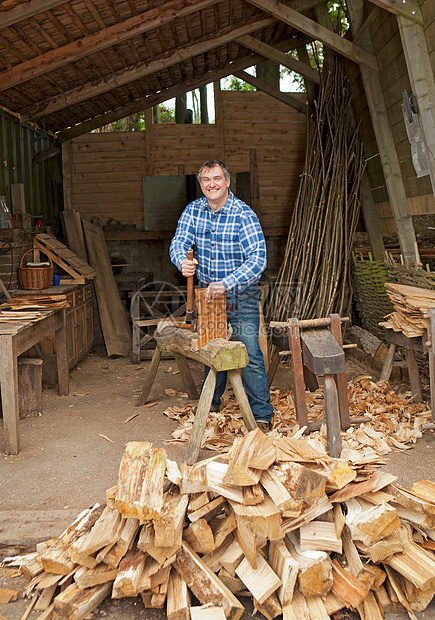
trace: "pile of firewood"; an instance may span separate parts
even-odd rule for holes
[[[424,403],[414,403],[411,394],[409,398],[397,394],[386,381],[375,382],[370,375],[361,375],[348,383],[348,392],[350,419],[357,424],[342,433],[342,443],[345,450],[354,450],[369,452],[371,456],[384,455],[395,449],[404,450],[422,436],[421,425],[432,421],[431,412]],[[231,396],[227,405],[219,412],[210,412],[201,447],[222,452],[230,449],[235,436],[246,434],[247,430],[235,398]],[[297,432],[297,420],[292,391],[290,388],[271,389],[271,402],[274,408],[273,426],[276,431],[287,432],[291,429]],[[320,430],[310,435],[326,449],[326,429],[321,426],[325,421],[323,387],[319,387],[315,392],[306,392],[306,397],[310,429],[316,426]],[[172,432],[173,442],[187,442],[194,419],[196,403],[188,403],[183,406],[170,406],[163,412],[169,417],[179,421],[179,427]]]
[[[427,319],[425,318],[428,308],[435,308],[435,291],[422,288],[393,283],[386,283],[385,286],[394,307],[396,311],[384,317],[388,320],[384,322],[380,323],[381,326],[392,329],[397,332],[401,332],[408,337],[418,337],[424,335],[427,330]]]
[[[54,295],[39,295],[33,294],[31,295],[9,299],[4,303],[0,305],[0,322],[18,321],[23,320],[28,321],[35,320],[44,316],[42,310],[54,310],[70,307],[65,294]]]
[[[396,477],[378,471],[376,463],[366,458],[352,465],[344,459],[333,459],[309,441],[290,437],[266,435],[257,429],[235,440],[230,452],[189,466],[168,460],[165,451],[148,443],[129,442],[121,460],[117,485],[107,491],[107,503],[85,510],[59,537],[39,544],[35,554],[6,559],[10,565],[19,564],[21,572],[30,580],[25,592],[33,609],[43,611],[41,618],[78,620],[85,617],[105,599],[140,596],[146,608],[165,608],[168,620],[239,619],[245,609],[239,599],[251,595],[256,609],[269,620],[283,614],[284,620],[320,620],[344,608],[357,609],[362,619],[378,620],[389,606],[401,603],[412,617],[428,605],[435,591],[435,482],[419,481],[409,492],[394,484]]]

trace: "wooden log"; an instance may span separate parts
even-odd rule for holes
[[[188,508],[187,509],[189,513],[194,512],[210,502],[210,494],[207,492],[201,492],[203,493],[198,493],[190,495],[189,498]]]
[[[260,484],[255,485],[243,487],[243,504],[248,506],[249,505],[255,505],[262,502],[264,499],[264,493],[263,489]]]
[[[332,590],[336,597],[340,600],[347,606],[357,608],[367,596],[368,590],[362,582],[361,582],[348,571],[342,567],[336,560],[332,560],[333,581]]]
[[[110,544],[116,542],[122,530],[122,518],[120,513],[116,510],[111,510],[106,508],[94,525],[86,537],[82,537],[72,544],[72,548],[78,553],[89,556]]]
[[[388,504],[377,505],[373,506],[360,498],[354,498],[345,502],[347,508],[346,523],[349,528],[353,540],[357,541],[361,541],[364,545],[369,546],[387,536],[396,530],[400,527],[400,520],[397,510]]]
[[[189,521],[194,522],[200,519],[204,518],[208,521],[212,520],[217,514],[221,512],[226,504],[226,499],[222,496],[218,496],[207,504],[203,506],[197,510],[188,514]]]
[[[219,563],[233,578],[236,574],[235,570],[242,560],[244,556],[243,550],[237,540],[233,540],[229,546],[221,556],[219,560]]]
[[[117,598],[137,596],[141,577],[144,569],[145,559],[144,553],[139,549],[131,549],[126,555],[120,563],[117,575],[113,585],[112,594],[112,598]]]
[[[256,533],[253,532],[249,522],[242,517],[236,514],[237,527],[234,533],[236,540],[242,549],[245,556],[253,569],[257,568],[256,560],[257,556],[257,546],[258,546]]]
[[[125,449],[120,464],[115,503],[116,507],[123,516],[149,520],[157,518],[160,514],[163,504],[163,484],[166,468],[166,451],[162,448],[156,448],[148,442],[129,442]]]
[[[109,582],[113,582],[115,580],[118,571],[116,567],[110,567],[103,563],[96,565],[96,568],[89,569],[85,567],[81,567],[75,572],[74,579],[80,589],[84,589]]]
[[[345,372],[345,367],[344,352],[342,348],[334,337],[329,329],[318,328],[316,329],[302,330],[300,335],[302,347],[303,362],[315,375],[332,375]]]
[[[134,538],[139,528],[140,524],[138,519],[131,518],[123,520],[123,526],[118,540],[115,544],[105,556],[104,561],[110,566],[114,567],[118,566],[120,561],[125,555],[132,544]]]
[[[110,592],[112,585],[111,582],[104,584],[81,590],[76,583],[72,584],[62,592],[54,599],[53,620],[80,620],[85,617],[98,607]]]
[[[245,437],[236,437],[229,455],[229,462],[225,474],[223,478],[223,482],[228,485],[245,486],[251,486],[258,483],[262,474],[262,470],[253,468],[248,465],[248,454],[253,442],[249,437],[252,434],[250,433]],[[267,437],[257,429],[265,438]],[[255,433],[255,431],[250,432]]]
[[[279,540],[283,538],[283,534],[281,530],[281,511],[278,509],[270,498],[266,497],[263,502],[254,506],[244,506],[232,500],[228,500],[238,520],[242,519],[249,523],[250,529],[258,538],[268,540]]]
[[[430,605],[435,593],[435,587],[433,584],[424,590],[418,588],[408,580],[401,576],[400,575],[399,581],[407,600],[413,611],[418,612],[424,611]]]
[[[227,620],[238,620],[244,611],[243,607],[237,599],[222,583],[201,559],[194,552],[185,541],[177,553],[176,559],[174,563],[174,567],[187,584],[199,601],[204,604],[210,603],[223,608]]]
[[[310,620],[310,615],[305,596],[296,588],[291,602],[287,605],[283,607],[283,620]]]
[[[214,547],[217,548],[222,544],[229,534],[235,530],[237,526],[235,515],[232,513],[227,516],[223,514],[217,515],[210,523],[210,527],[212,531],[214,539]]]
[[[155,537],[153,542],[158,546],[169,547],[181,544],[182,531],[186,512],[189,499],[187,495],[182,495],[172,496],[166,493],[160,514],[158,518],[153,520]]]
[[[428,480],[421,480],[413,483],[411,489],[413,494],[420,499],[431,503],[435,505],[435,482]]]
[[[217,371],[227,370],[245,367],[248,363],[248,358],[246,348],[241,342],[235,341],[228,341],[221,338],[213,340],[209,342],[198,351],[198,337],[190,331],[176,328],[171,324],[162,322],[158,325],[154,335],[159,347],[162,351],[177,352],[202,363]]]
[[[368,546],[364,545],[357,540],[356,545],[360,552],[369,558],[374,563],[382,562],[397,553],[403,552],[404,548],[404,544],[397,535],[397,531],[375,543]]]
[[[315,595],[324,596],[331,590],[332,584],[332,574],[331,559],[327,553],[320,551],[309,551],[303,552],[300,548],[294,533],[286,534],[284,541],[290,553],[297,562],[299,566],[298,581],[299,590],[305,596],[311,596]]]
[[[290,509],[294,506],[294,500],[284,485],[273,470],[271,469],[262,472],[261,483],[277,508],[283,511]]]
[[[48,587],[43,589],[36,602],[33,608],[34,611],[46,611],[51,605],[53,597],[57,588],[57,584],[55,583]]]
[[[261,554],[257,554],[256,562],[257,568],[253,569],[246,557],[244,558],[235,570],[236,574],[241,580],[254,597],[261,604],[265,602],[268,597],[282,585],[282,581],[274,572],[270,566]]]
[[[201,554],[211,553],[215,548],[213,532],[211,528],[205,519],[200,519],[192,523],[184,530],[183,537],[195,552]]]
[[[186,583],[176,570],[171,570],[168,586],[166,616],[167,614],[167,620],[190,620],[190,594]]]
[[[208,490],[206,479],[206,473],[205,466],[202,462],[191,466],[186,463],[181,463],[180,470],[182,477],[180,485],[179,484],[180,493],[186,493],[186,494],[207,492]]]
[[[322,597],[318,596],[307,597],[307,604],[310,616],[311,619],[320,620],[330,620],[329,616],[324,603]]]
[[[220,463],[216,461],[212,461],[206,464],[206,471],[207,483],[210,490],[228,499],[239,503],[243,503],[243,493],[240,487],[233,486],[225,482],[229,465],[225,463]]]
[[[154,538],[155,540],[154,527],[152,523],[142,525],[137,543],[137,548],[148,554],[160,564],[163,564],[166,560],[174,555],[179,548],[178,544],[171,547],[164,547],[155,545]]]
[[[281,481],[292,497],[308,501],[315,498],[323,497],[325,493],[327,478],[323,475],[298,463],[287,463],[277,466],[277,472]]]
[[[342,553],[342,539],[337,537],[335,523],[331,523],[317,520],[300,527],[299,531],[300,537],[300,547],[302,551],[316,550],[319,551],[329,551],[338,553]]]
[[[202,559],[207,566],[214,572],[218,572],[221,566],[220,563],[220,559],[225,553],[228,548],[232,543],[234,539],[233,535],[229,535],[221,545],[219,548],[215,549],[212,553],[204,555]]]
[[[230,574],[226,569],[222,567],[218,573],[218,577],[231,592],[236,595],[242,592],[245,592],[245,587],[242,581],[237,577]]]
[[[384,563],[392,568],[414,584],[417,589],[424,590],[431,586],[435,581],[435,556],[432,552],[424,550],[413,541],[412,534],[410,526],[403,525],[396,533],[404,545],[404,551],[394,555],[384,561]]]
[[[278,616],[282,614],[282,607],[277,597],[276,593],[272,593],[262,604],[254,598],[254,609],[258,611],[268,620],[272,620]]]
[[[212,301],[205,301],[206,288],[199,289],[198,287],[195,291],[195,296],[197,307],[197,324],[198,344],[199,350],[203,347],[210,341],[218,338],[226,340],[227,335],[226,295],[226,292]]]
[[[271,567],[281,580],[282,583],[276,592],[280,602],[284,606],[291,603],[299,569],[299,563],[293,557],[283,541],[271,541],[269,545],[269,561]]]
[[[208,605],[197,606],[191,607],[190,612],[191,616],[191,620],[225,620],[226,616],[222,608],[214,606]]]
[[[380,608],[378,604],[375,596],[373,592],[369,592],[367,596],[357,608],[361,618],[369,620],[382,620],[384,617],[384,615]]]

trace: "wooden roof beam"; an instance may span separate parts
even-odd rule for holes
[[[404,0],[400,2],[396,0],[369,0],[374,4],[398,16],[401,16],[409,19],[423,26],[423,16],[419,4],[413,0]]]
[[[236,77],[252,85],[258,90],[265,92],[271,96],[305,114],[307,113],[307,105],[295,97],[272,87],[262,80],[256,77],[255,77],[244,71],[232,72]]]
[[[130,115],[144,110],[182,94],[231,75],[236,71],[240,71],[254,65],[262,60],[262,56],[255,54],[248,57],[236,61],[229,66],[217,68],[200,77],[196,77],[160,92],[128,104],[119,109],[108,112],[99,117],[93,118],[61,132],[58,135],[59,142],[63,142],[67,141]],[[287,51],[294,48],[298,43],[287,41],[278,46],[282,52]]]
[[[286,67],[292,71],[301,75],[315,83],[320,83],[320,79],[319,72],[308,65],[307,64],[289,56],[273,47],[249,35],[237,38],[237,42],[248,48],[277,63]]]
[[[13,87],[74,62],[92,54],[168,23],[177,18],[181,18],[213,5],[217,0],[175,0],[166,5],[149,10],[145,13],[104,29],[94,34],[89,35],[48,52],[42,56],[35,57],[1,73],[0,90],[5,90]]]
[[[7,11],[0,11],[0,29],[6,28],[43,12],[54,8],[60,5],[65,4],[65,0],[31,0],[28,2],[22,3]]]
[[[46,102],[42,102],[35,108],[22,115],[23,120],[35,120],[69,106],[99,95],[166,68],[184,61],[197,55],[205,53],[213,49],[226,44],[243,35],[272,25],[276,20],[272,17],[266,17],[236,28],[226,29],[221,36],[178,49],[171,55],[145,63],[138,64],[133,67],[119,71],[112,75],[84,86],[77,87],[58,96],[53,97]]]
[[[378,71],[377,61],[375,55],[363,49],[331,31],[327,28],[308,18],[282,3],[276,0],[249,0],[250,3],[293,27],[309,36],[321,42],[328,47],[341,54],[352,61],[366,66],[374,71]]]

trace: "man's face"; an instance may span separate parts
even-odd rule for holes
[[[201,189],[208,200],[210,205],[214,205],[221,207],[226,202],[228,195],[228,189],[230,185],[230,179],[225,179],[223,172],[220,166],[217,165],[211,168],[204,168],[201,173]]]

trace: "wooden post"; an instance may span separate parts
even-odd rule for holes
[[[407,365],[410,384],[411,392],[414,397],[414,401],[419,403],[423,401],[420,379],[420,374],[418,366],[415,358],[415,354],[413,350],[405,349],[405,358]]]
[[[215,389],[217,372],[211,367],[203,386],[199,402],[198,403],[194,421],[186,449],[185,462],[190,465],[195,463],[197,459],[204,433]]]
[[[289,349],[292,353],[293,380],[294,390],[294,395],[296,414],[298,423],[301,427],[308,426],[308,418],[305,391],[305,384],[303,374],[303,369],[302,354],[298,322],[297,318],[290,318],[288,321],[289,329],[288,333],[289,345]]]
[[[194,380],[189,367],[186,357],[180,353],[174,352],[174,356],[179,370],[182,378],[183,384],[190,399],[195,400],[199,397]]]
[[[20,451],[19,424],[18,383],[16,344],[15,336],[8,336],[0,336],[0,359],[2,360],[0,371],[0,381],[2,405],[5,435],[5,453],[9,455],[17,455]]]
[[[404,259],[413,264],[418,264],[420,260],[418,254],[414,230],[399,162],[385,104],[382,86],[378,72],[361,63],[360,69],[372,120],[390,202],[396,226],[399,242]],[[354,34],[358,31],[364,21],[363,10],[363,0],[348,0],[347,4],[352,28]],[[373,46],[368,31],[361,36],[360,47],[373,54]]]
[[[341,429],[344,431],[350,427],[349,404],[348,400],[346,375],[344,371],[343,373],[339,373],[334,376],[336,382],[338,394]],[[338,314],[330,314],[331,322],[330,331],[341,347],[343,346],[341,323],[340,318]]]
[[[384,380],[389,381],[391,374],[394,362],[394,357],[396,349],[396,344],[391,343],[382,368],[379,379],[380,381]]]
[[[146,164],[146,176],[153,176],[155,171],[154,168],[153,143],[153,112],[152,108],[147,108],[145,111],[145,142]]]
[[[225,162],[225,139],[224,130],[223,111],[222,96],[220,86],[220,81],[213,82],[214,90],[215,114],[215,125],[220,126],[221,134],[221,146],[220,153],[221,151],[220,159]]]
[[[147,400],[153,384],[158,368],[161,358],[161,351],[157,344],[154,352],[150,368],[147,377],[146,381],[144,385],[138,401],[135,406],[141,406],[145,404]]]
[[[242,380],[237,369],[228,370],[228,376],[238,403],[246,425],[249,431],[256,429],[257,425],[250,406],[244,389],[242,384]]]
[[[63,326],[55,332],[56,359],[58,378],[58,391],[59,395],[69,395],[69,369],[67,345],[66,330],[66,309],[62,309],[63,317]]]
[[[435,424],[435,308],[428,309],[427,330],[427,340],[429,363],[430,389],[431,397],[432,423],[433,421]]]
[[[341,432],[340,419],[339,404],[337,388],[333,375],[324,375],[324,391],[325,413],[327,432],[327,444],[329,455],[334,458],[338,458],[340,456],[342,447]]]
[[[73,209],[73,198],[72,175],[72,145],[70,141],[62,143],[62,160],[63,182],[64,206],[64,210]]]
[[[429,171],[433,192],[435,196],[435,118],[434,114],[435,90],[434,78],[423,27],[419,24],[399,14],[397,19],[410,80],[413,93],[417,98],[419,109],[418,114],[429,161]]]
[[[42,368],[43,360],[36,358],[18,358],[18,387],[19,409],[19,419],[35,416],[42,414]]]

